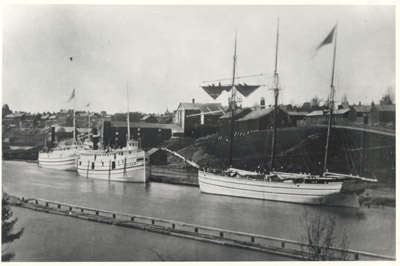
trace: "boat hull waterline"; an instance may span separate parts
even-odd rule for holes
[[[149,159],[144,151],[134,152],[127,150],[117,151],[109,153],[105,152],[98,152],[94,151],[86,153],[82,153],[78,159],[77,164],[77,170],[79,175],[84,177],[105,180],[127,182],[137,182],[144,183],[148,182],[151,173],[151,169],[148,163]]]
[[[76,170],[76,161],[77,157],[79,154],[78,150],[73,150],[69,151],[64,151],[44,152],[40,152],[38,157],[38,161],[39,167],[44,168],[58,170],[68,171],[72,171]]]
[[[347,181],[341,182],[330,182],[325,184],[311,183],[279,182],[272,182],[260,180],[253,180],[223,176],[212,173],[199,170],[198,175],[200,190],[205,193],[228,196],[274,201],[288,202],[293,203],[316,205],[344,207],[359,208],[360,206],[357,194],[350,191],[344,191],[343,188]],[[357,182],[349,181],[353,183],[352,186],[358,186]],[[363,187],[363,181],[358,184]]]

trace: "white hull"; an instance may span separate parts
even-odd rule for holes
[[[298,183],[288,182],[272,182],[260,180],[255,180],[222,176],[199,170],[198,175],[199,183],[201,192],[212,194],[257,199],[305,204],[349,207],[360,208],[357,194],[341,193],[343,182],[333,182],[325,184]]]
[[[67,152],[69,153],[63,152],[50,152],[48,153],[39,153],[38,161],[39,165],[39,167],[58,170],[71,171],[76,170],[76,166],[77,152]]]
[[[148,158],[145,152],[140,150],[139,151],[125,150],[120,150],[109,152],[101,151],[97,151],[83,152],[78,159],[77,171],[80,176],[91,178],[114,181],[129,182],[137,182],[144,183],[148,182],[151,172]]]

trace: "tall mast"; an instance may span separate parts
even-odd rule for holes
[[[74,89],[74,102],[73,117],[73,138],[75,142],[76,140],[76,119],[75,115],[76,103],[75,88]]]
[[[271,159],[271,172],[274,168],[275,155],[276,137],[276,131],[277,111],[278,104],[279,88],[279,76],[277,72],[278,52],[279,31],[279,17],[278,19],[277,26],[276,47],[275,63],[274,78],[273,82],[274,100],[275,100],[274,104],[274,108],[273,133],[272,138]]]
[[[130,129],[129,112],[129,97],[128,84],[126,88],[127,90],[127,130],[126,147],[130,146],[128,145],[130,138]]]
[[[338,25],[336,25],[335,41],[334,46],[333,60],[332,73],[330,90],[329,103],[329,119],[328,124],[327,139],[325,149],[325,157],[324,164],[323,175],[325,175],[327,168],[328,150],[329,146],[330,133],[331,129],[333,112],[334,102],[334,97],[335,89],[333,83],[334,85],[334,73],[335,69],[336,49],[337,37]]]
[[[231,97],[229,100],[229,106],[231,113],[231,120],[230,139],[230,143],[229,158],[228,167],[231,167],[232,163],[233,142],[234,132],[234,116],[236,104],[236,99],[235,80],[236,63],[237,55],[236,57],[237,39],[237,32],[236,30],[235,35],[234,53],[233,60],[233,67],[232,88],[232,92]]]

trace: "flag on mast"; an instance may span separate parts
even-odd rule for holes
[[[325,45],[329,44],[333,42],[333,40],[336,30],[337,25],[335,25],[328,35],[326,37],[318,46],[315,50],[313,56],[311,57],[314,57],[319,49]]]
[[[86,106],[86,107],[90,107],[90,101]]]
[[[72,95],[70,97],[67,102],[70,102],[73,98],[74,100],[75,94],[75,89],[73,89]]]

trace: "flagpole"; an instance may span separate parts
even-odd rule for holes
[[[326,144],[325,149],[325,155],[323,173],[324,176],[327,171],[327,164],[328,156],[329,144],[330,134],[332,123],[333,112],[334,100],[334,95],[335,91],[334,84],[334,74],[335,68],[336,50],[337,39],[338,29],[338,25],[336,25],[335,40],[334,44],[333,63],[332,69],[331,86],[329,101],[329,114],[328,127]]]
[[[128,84],[126,85],[127,95],[127,132],[126,147],[128,147],[129,143],[128,145],[130,138],[130,129],[129,112],[129,97]]]
[[[73,117],[73,137],[75,143],[76,140],[76,125],[75,116],[76,100],[75,91],[75,87],[74,90],[74,102]]]

